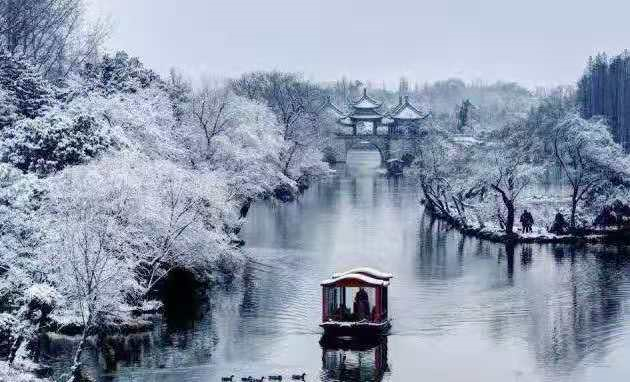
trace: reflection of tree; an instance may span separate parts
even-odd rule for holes
[[[359,200],[359,194],[358,189],[357,178],[356,177],[352,177],[350,184],[351,185],[350,189],[352,205],[355,206],[358,204]]]
[[[623,328],[622,299],[628,299],[627,292],[621,291],[620,286],[625,276],[623,270],[628,267],[628,260],[624,257],[608,255],[589,251],[585,248],[577,249],[570,247],[563,252],[569,252],[569,257],[561,261],[560,268],[570,275],[563,294],[567,297],[563,304],[554,306],[551,316],[551,324],[544,333],[544,346],[538,354],[540,361],[563,366],[568,369],[574,368],[588,355],[604,356],[607,352],[610,342]],[[580,257],[580,261],[576,261],[576,256]]]
[[[521,259],[521,267],[523,271],[528,270],[532,262],[532,256],[533,252],[532,248],[530,244],[523,244],[522,246]]]
[[[513,285],[514,265],[514,258],[515,248],[514,244],[506,244],[504,247],[499,249],[497,257],[497,261],[501,264],[505,258],[506,267],[507,285]]]
[[[384,373],[389,372],[387,348],[387,337],[382,337],[371,343],[338,343],[322,342],[322,380],[355,381],[382,381]]]
[[[388,176],[387,180],[388,192],[391,195],[394,207],[399,208],[401,207],[402,203],[403,196],[401,192],[401,184],[402,176]]]
[[[440,219],[436,219],[429,213],[424,211],[420,217],[420,221],[418,225],[418,233],[416,253],[418,275],[420,279],[444,279],[461,276],[463,264],[463,254],[465,251],[466,238],[455,231],[451,230],[449,225]],[[454,250],[458,255],[454,265],[449,260],[449,254]],[[455,248],[451,248],[454,242],[458,243]]]
[[[613,340],[624,330],[623,303],[630,295],[621,285],[629,282],[630,260],[627,256],[628,249],[622,250],[626,255],[605,253],[605,249],[591,246],[578,248],[566,245],[539,246],[542,251],[538,263],[545,263],[539,267],[553,267],[550,274],[548,270],[541,279],[540,269],[531,267],[532,246],[522,246],[521,251],[521,276],[513,279],[514,269],[509,263],[510,253],[514,251],[506,248],[507,267],[502,268],[510,281],[510,289],[500,296],[511,305],[507,315],[503,304],[496,304],[497,297],[493,298],[491,327],[493,335],[500,340],[511,327],[519,326],[527,329],[527,338],[539,364],[552,373],[570,373],[582,364],[586,357],[605,357]]]
[[[242,301],[239,307],[240,311],[240,316],[253,317],[257,316],[258,309],[258,305],[254,295],[254,293],[256,290],[255,280],[255,276],[252,262],[247,261],[244,268],[242,280],[242,284],[243,296]]]

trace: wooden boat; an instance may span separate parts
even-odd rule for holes
[[[392,275],[374,269],[362,267],[353,269],[342,273],[336,273],[329,279],[321,282],[323,296],[322,301],[322,322],[320,326],[324,329],[325,335],[334,336],[374,336],[386,333],[392,325],[388,315],[388,288]],[[348,300],[352,301],[352,305],[348,305]]]

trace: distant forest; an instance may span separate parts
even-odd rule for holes
[[[604,116],[612,130],[614,139],[622,145],[626,151],[630,151],[630,51],[626,51],[611,58],[603,53],[589,59],[585,72],[578,82],[577,100],[583,118],[590,118],[594,116]]]

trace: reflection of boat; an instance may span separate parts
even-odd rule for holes
[[[333,338],[324,336],[320,343],[322,347],[322,370],[327,379],[335,380],[368,381],[380,381],[384,373],[389,371],[387,350],[387,337],[383,336],[377,336],[367,340],[345,337],[335,337]]]
[[[368,268],[357,268],[341,273],[335,273],[331,279],[321,281],[323,295],[322,308],[322,321],[320,325],[324,330],[326,335],[337,336],[356,336],[377,335],[385,333],[391,325],[388,315],[388,286],[393,275]],[[352,301],[352,306],[348,305],[348,300]]]

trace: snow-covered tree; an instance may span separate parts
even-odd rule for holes
[[[234,101],[235,97],[230,94],[230,90],[226,88],[213,88],[206,84],[193,97],[191,107],[192,121],[203,133],[208,157],[212,157],[213,145],[213,139],[217,136],[224,133],[235,126],[235,114],[237,110],[231,103]]]
[[[282,131],[282,136],[286,145],[280,157],[284,174],[295,180],[303,175],[302,169],[314,169],[321,166],[316,162],[322,162],[322,156],[315,153],[312,148],[321,149],[319,115],[321,111],[321,104],[324,94],[318,87],[294,74],[278,72],[256,72],[247,74],[231,82],[236,94],[254,100],[265,103],[275,113]]]
[[[512,234],[515,220],[515,213],[523,191],[535,181],[540,172],[538,167],[532,165],[520,150],[515,150],[503,151],[494,149],[484,154],[485,159],[480,165],[483,170],[482,178],[488,188],[497,193],[502,203],[503,208],[497,208],[497,218],[507,234]]]
[[[69,214],[78,206],[90,204],[95,216],[110,216],[118,225],[117,230],[112,232],[118,242],[125,243],[124,251],[118,255],[128,260],[127,268],[132,269],[134,276],[129,278],[126,288],[129,302],[140,302],[174,267],[200,274],[199,280],[204,279],[204,273],[212,268],[213,260],[230,249],[230,242],[234,239],[232,227],[238,224],[237,205],[231,202],[226,182],[214,173],[190,170],[163,160],[153,160],[140,153],[126,152],[113,157],[107,157],[93,163],[68,169],[53,179],[48,205],[50,217]]]
[[[122,239],[119,230],[120,226],[114,217],[98,213],[101,207],[93,204],[98,201],[93,201],[77,206],[63,215],[56,216],[54,220],[55,227],[53,233],[54,241],[51,246],[49,269],[55,273],[54,282],[63,296],[68,308],[74,310],[80,318],[83,325],[83,332],[75,354],[69,381],[80,380],[81,356],[89,332],[104,316],[120,310],[125,301],[125,287],[133,275],[124,257],[127,243]]]
[[[110,138],[108,133],[96,119],[89,115],[80,115],[72,116],[60,110],[55,110],[42,117],[31,119],[23,119],[18,122],[10,129],[6,129],[0,132],[0,160],[10,163],[21,170],[33,172],[43,175],[59,170],[66,166],[82,163],[103,151],[110,145]]]
[[[180,127],[186,118],[188,113],[189,107],[192,97],[192,88],[189,82],[178,72],[174,69],[170,69],[167,86],[167,90],[173,111],[173,115],[176,121],[177,127]]]
[[[470,217],[475,218],[479,224],[483,225],[477,201],[483,197],[485,191],[483,179],[479,175],[479,171],[475,164],[475,156],[478,150],[474,147],[464,147],[460,144],[450,141],[444,130],[437,125],[433,125],[428,129],[427,134],[422,141],[418,156],[412,165],[410,174],[417,178],[428,208],[441,216],[457,220],[459,224],[466,226],[470,225]]]
[[[4,104],[0,110],[0,131],[5,129],[17,120],[24,118],[34,118],[43,115],[46,109],[53,104],[53,94],[49,84],[41,75],[39,71],[25,60],[17,58],[6,52],[0,51],[0,95]]]
[[[45,192],[41,183],[33,174],[24,174],[18,169],[8,164],[0,163],[0,270],[0,300],[7,306],[17,306],[24,291],[43,274],[36,257],[43,238],[43,232],[36,212],[40,208],[43,196]]]
[[[0,51],[6,51],[13,55],[18,55],[27,59],[48,77],[56,79],[64,77],[94,55],[102,44],[108,32],[106,25],[100,22],[88,24],[85,17],[86,5],[85,0],[1,0],[0,5]]]
[[[614,142],[613,138],[607,126],[600,120],[585,120],[576,113],[568,113],[555,127],[553,131],[553,138],[554,156],[568,182],[571,189],[570,224],[573,229],[577,227],[576,214],[580,204],[615,181],[630,175],[630,161],[619,144]]]
[[[148,87],[153,84],[161,81],[158,75],[153,70],[146,68],[140,60],[135,57],[130,57],[125,51],[120,51],[115,53],[113,57],[107,54],[95,63],[86,63],[80,73],[80,85],[83,91],[88,90],[97,90],[105,94],[113,94],[117,92],[132,93]]]

